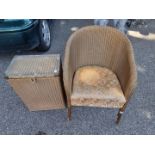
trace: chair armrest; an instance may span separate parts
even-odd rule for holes
[[[71,59],[70,50],[70,39],[67,43],[65,51],[64,59],[63,68],[63,81],[66,94],[67,98],[67,100],[69,100],[71,95],[72,89],[72,84],[74,73],[75,71],[73,63]]]
[[[114,72],[115,72],[119,80],[123,91],[126,99],[128,101],[131,95],[132,95],[135,88],[137,84],[137,76],[136,65],[135,63],[133,49],[131,43],[127,44],[127,47],[123,48],[127,51],[124,51],[124,55],[122,52],[122,55],[118,56],[117,57],[115,60]]]

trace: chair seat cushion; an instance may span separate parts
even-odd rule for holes
[[[110,70],[104,67],[94,66],[86,66],[79,68],[76,72],[73,81],[73,89],[71,97],[71,105],[78,106],[88,106],[101,107],[118,108],[122,107],[126,101],[119,82],[115,74]]]

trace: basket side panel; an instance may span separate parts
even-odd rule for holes
[[[17,94],[23,101],[26,105],[30,111],[46,110],[55,109],[65,108],[64,101],[62,89],[60,82],[60,77],[50,77],[48,78],[39,78],[33,79],[29,78],[13,79],[8,79],[9,84],[11,85]]]

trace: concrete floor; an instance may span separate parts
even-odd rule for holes
[[[77,107],[73,109],[72,121],[68,122],[67,120],[66,109],[62,110],[57,110],[34,112],[29,112],[20,99],[15,93],[4,79],[4,72],[9,64],[13,56],[17,54],[36,54],[57,53],[61,53],[63,60],[63,56],[65,44],[70,34],[76,29],[86,25],[92,25],[94,21],[90,20],[54,20],[52,26],[52,33],[53,37],[51,46],[50,50],[45,53],[39,53],[36,51],[21,51],[23,52],[15,51],[0,51],[0,134],[36,134],[40,131],[47,134],[155,134],[155,40],[148,40],[148,34],[151,33],[155,34],[155,20],[148,20],[147,23],[148,23],[147,27],[143,26],[134,28],[131,30],[135,32],[140,32],[140,38],[137,38],[137,36],[129,36],[134,48],[135,52],[135,57],[137,65],[138,75],[138,86],[135,93],[131,99],[119,125],[116,125],[114,121],[117,113],[117,109],[112,109],[81,107]]]

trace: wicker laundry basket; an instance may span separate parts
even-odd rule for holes
[[[53,55],[31,55],[19,56],[15,56],[7,69],[5,73],[6,78],[9,83],[20,97],[31,112],[32,111],[45,110],[65,108],[64,99],[61,76],[61,72],[60,55],[56,54]]]

